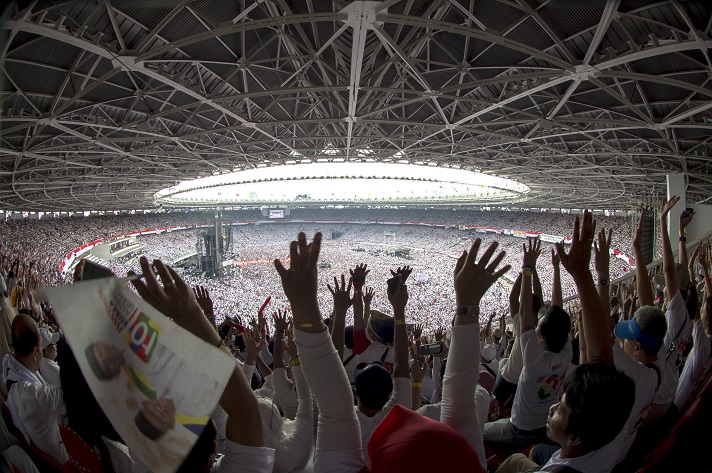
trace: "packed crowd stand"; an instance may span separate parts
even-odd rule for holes
[[[685,436],[684,422],[695,422],[710,403],[710,313],[712,309],[711,248],[707,241],[696,246],[688,258],[684,230],[694,216],[680,214],[679,257],[675,261],[665,219],[678,199],[664,203],[659,215],[664,285],[654,285],[644,265],[627,269],[636,273],[636,283],[611,287],[615,269],[610,247],[626,248],[641,261],[641,222],[632,233],[624,220],[584,214],[573,223],[563,215],[461,212],[451,220],[438,212],[420,215],[417,210],[392,221],[468,221],[478,225],[529,226],[529,230],[571,236],[570,246],[462,230],[351,224],[285,223],[235,227],[231,259],[245,263],[226,276],[213,279],[174,271],[165,265],[194,249],[198,232],[191,230],[141,237],[143,256],[130,255],[108,262],[116,275],[142,274],[130,282],[139,295],[193,335],[234,356],[235,369],[210,421],[179,472],[313,472],[498,471],[635,472],[654,445],[685,448],[685,462],[701,461],[699,438]],[[95,457],[70,457],[64,443],[67,430],[79,436],[95,453],[101,471],[129,472],[150,471],[125,445],[92,397],[50,304],[35,300],[34,290],[42,285],[80,282],[83,262],[67,282],[57,272],[57,260],[84,242],[145,228],[210,223],[211,214],[191,213],[10,222],[3,225],[1,280],[3,380],[3,457],[7,467],[30,471],[80,471]],[[394,244],[383,232],[396,232],[395,244],[411,248],[409,259],[384,254],[384,245]],[[367,210],[349,219],[324,213],[304,220],[371,220]],[[578,294],[578,304],[563,306],[567,294]],[[272,297],[266,313],[256,314],[267,297]],[[328,239],[333,230],[343,235]]]

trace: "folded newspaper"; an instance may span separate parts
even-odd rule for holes
[[[113,277],[83,282],[63,287],[44,288],[39,292],[41,297],[51,302],[60,325],[90,388],[106,415],[132,452],[154,473],[172,473],[183,463],[210,417],[235,366],[235,359],[187,332],[135,294],[117,279]]]

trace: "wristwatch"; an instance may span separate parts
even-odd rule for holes
[[[609,284],[609,280],[607,277],[603,276],[602,276],[598,278],[598,285],[602,287],[607,287]]]
[[[479,306],[467,306],[465,307],[461,307],[457,309],[456,314],[460,316],[479,317],[480,313],[480,309]]]

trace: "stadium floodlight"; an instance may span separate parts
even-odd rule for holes
[[[529,187],[517,181],[461,169],[425,165],[373,163],[317,163],[259,167],[257,168],[185,181],[157,192],[154,196],[155,203],[170,207],[188,206],[197,200],[208,205],[218,205],[246,203],[267,205],[294,201],[300,196],[308,195],[308,202],[315,204],[322,202],[336,202],[352,204],[360,202],[405,202],[414,203],[440,201],[450,203],[498,204],[520,202],[528,199]]]

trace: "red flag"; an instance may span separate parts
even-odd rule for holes
[[[258,315],[262,315],[263,312],[271,300],[271,296],[268,296],[264,303],[263,304],[258,311]]]

